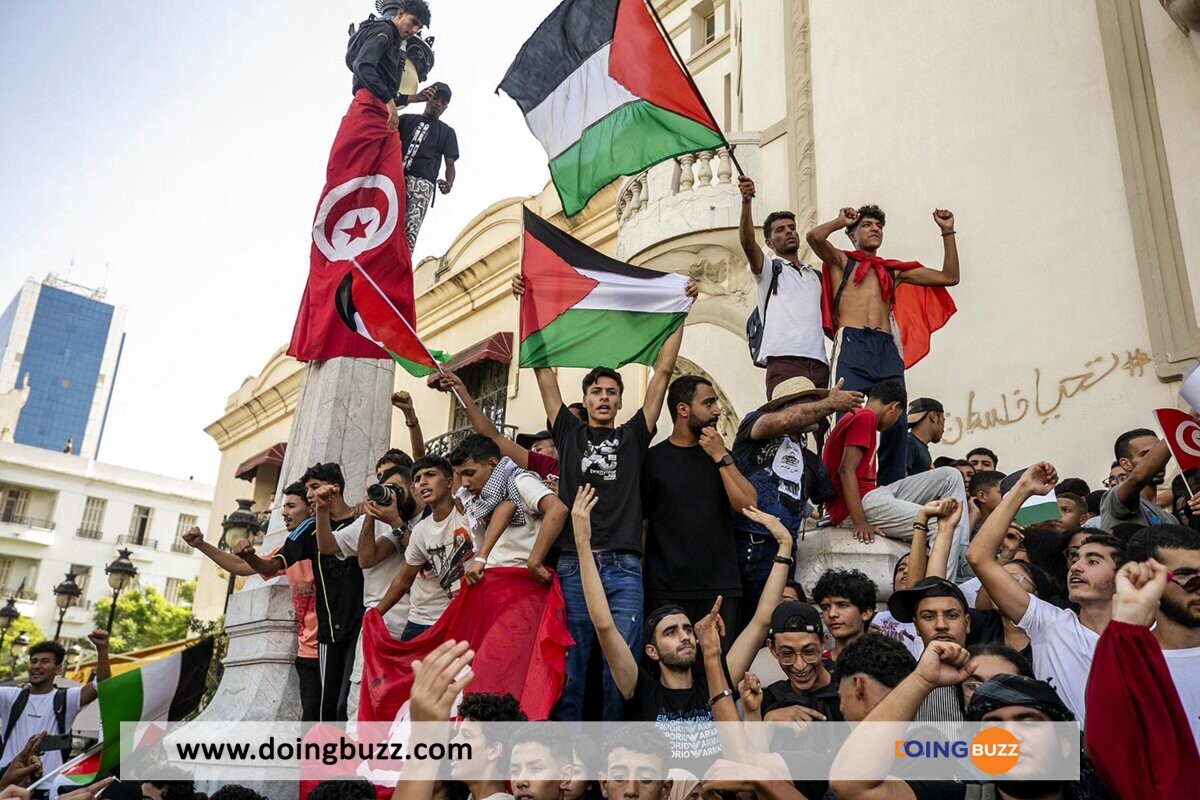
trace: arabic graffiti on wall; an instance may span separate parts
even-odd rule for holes
[[[988,408],[977,408],[976,391],[971,390],[968,395],[965,415],[948,414],[942,444],[954,445],[972,432],[1017,424],[1028,418],[1031,412],[1044,425],[1055,419],[1061,418],[1061,409],[1065,402],[1097,386],[1119,370],[1125,370],[1132,379],[1145,377],[1147,365],[1153,364],[1153,359],[1138,347],[1132,351],[1125,351],[1124,360],[1116,352],[1093,358],[1083,364],[1083,372],[1063,377],[1054,384],[1044,377],[1041,368],[1033,368],[1032,393],[1025,394],[1020,387],[1001,394],[999,404]]]

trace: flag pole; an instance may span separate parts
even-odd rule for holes
[[[420,338],[406,318],[396,307],[391,300],[371,277],[361,266],[354,257],[349,259],[352,264],[385,302],[391,310],[403,323],[415,340],[419,343],[434,364],[436,364],[438,373],[443,376],[447,375],[442,365]],[[465,403],[455,388],[450,389],[462,409],[466,408]]]
[[[699,99],[713,126],[724,143],[730,155],[731,160],[740,177],[746,174],[737,159],[734,146],[729,143],[720,125],[713,114],[703,95],[700,91],[660,17],[652,1],[640,0],[633,0],[637,2],[644,2],[648,8],[660,32],[670,49],[693,91]]]

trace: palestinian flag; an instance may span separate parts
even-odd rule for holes
[[[438,372],[438,363],[451,360],[448,355],[439,351],[431,351],[423,344],[408,321],[390,301],[378,286],[358,264],[356,262],[339,284],[335,298],[338,314],[346,325],[387,352],[395,361],[411,375],[421,377]]]
[[[525,286],[520,306],[520,367],[619,367],[633,362],[652,366],[665,340],[684,322],[693,301],[686,296],[687,277],[676,274],[659,272],[622,263],[593,250],[525,208],[521,271]]]
[[[1060,519],[1061,515],[1054,490],[1050,489],[1047,495],[1034,495],[1027,499],[1018,510],[1014,520],[1015,525],[1023,527],[1052,520]],[[1000,485],[1001,494],[1006,495],[1014,488],[1025,470],[1021,470],[1004,478]]]
[[[564,0],[522,47],[499,87],[518,104],[530,129],[547,151],[551,176],[568,217],[579,213],[594,194],[622,175],[632,174],[676,155],[719,147],[726,142],[689,77],[676,60],[644,0]]]
[[[94,781],[100,773],[112,770],[121,760],[121,723],[181,720],[196,710],[204,694],[209,667],[213,656],[214,640],[208,637],[176,654],[113,677],[98,684],[98,700],[100,712],[102,741],[98,748],[77,759],[62,770],[61,775],[74,783],[85,785]],[[127,750],[145,746],[163,735],[159,726],[146,725],[139,728],[137,740],[126,744]]]

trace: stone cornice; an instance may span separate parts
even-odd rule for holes
[[[246,402],[233,408],[216,421],[205,427],[205,432],[213,438],[221,451],[266,427],[290,416],[294,410],[305,370],[299,369],[251,398]]]

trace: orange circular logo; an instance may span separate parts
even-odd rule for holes
[[[1020,757],[1020,746],[1015,734],[1003,728],[986,728],[978,733],[971,741],[969,754],[972,762],[980,771],[990,775],[1000,775],[1015,767]]]

